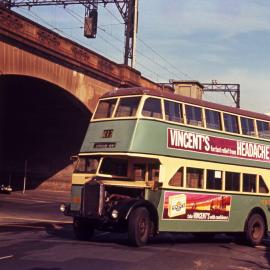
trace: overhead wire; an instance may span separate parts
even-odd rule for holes
[[[145,59],[161,69],[170,75],[177,79],[183,77],[190,78],[188,74],[184,73],[171,63],[164,57],[139,37],[138,38],[139,42],[140,42],[146,47],[155,55],[169,66],[171,69],[164,65],[159,61],[155,61],[149,56],[144,53],[140,50],[137,50],[137,54],[141,56]],[[60,28],[62,27],[56,27],[36,14],[32,10],[26,9],[33,15],[47,25],[49,25],[51,29],[55,30],[66,36],[71,36],[62,30],[75,29],[82,29],[82,27],[69,27],[71,28],[66,27]],[[83,16],[77,13],[73,10],[65,6],[64,11],[74,18],[76,20],[82,24],[84,23]],[[99,38],[119,52],[123,54],[124,53],[123,48],[121,49],[108,40],[103,36],[99,34]],[[136,63],[155,76],[160,78],[165,76],[162,76],[156,72],[154,72],[151,68],[147,67],[139,61]],[[118,42],[123,44],[123,40],[120,39],[111,33],[110,33],[100,26],[97,27],[103,32],[111,37]],[[120,21],[118,17],[106,7],[103,8],[120,24],[124,26],[124,22]],[[91,44],[91,47],[100,52],[108,54],[102,51]],[[85,43],[80,38],[80,43],[89,47],[89,44]],[[106,28],[106,25],[102,26]],[[110,58],[112,57],[110,54]]]

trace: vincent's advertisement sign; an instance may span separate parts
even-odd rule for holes
[[[232,200],[230,195],[212,194],[208,194],[177,192],[166,191],[164,194],[163,219],[193,220],[202,221],[228,221],[230,212],[231,204],[231,200]]]
[[[257,160],[265,162],[270,162],[270,146],[268,145],[260,144],[237,140],[228,139],[219,137],[215,137],[197,133],[189,132],[177,129],[168,128],[167,139],[168,148],[183,150],[187,150],[217,155],[248,159]]]

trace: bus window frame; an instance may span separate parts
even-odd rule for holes
[[[185,108],[185,119],[186,117],[185,125],[198,128],[205,129],[206,127],[205,128],[205,123],[203,111],[204,111],[204,107],[201,106],[188,103],[185,103],[183,104]],[[188,123],[187,110],[186,106],[198,108],[201,110],[201,125],[197,125]],[[198,122],[200,121],[194,120]]]
[[[162,122],[166,121],[165,119],[165,115],[163,98],[161,97],[149,95],[144,95],[141,100],[140,105],[138,108],[138,117],[140,118],[151,119],[155,121],[162,121]],[[147,116],[143,115],[143,110],[146,100],[150,98],[154,99],[158,99],[160,102],[161,113],[161,117],[160,118],[149,116]]]

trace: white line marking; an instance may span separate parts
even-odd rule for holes
[[[16,218],[11,216],[7,216],[3,217],[0,216],[0,219],[6,219],[17,220],[32,221],[46,222],[51,223],[60,223],[71,224],[72,222],[73,221],[69,221],[53,220],[42,219],[28,218],[18,218],[18,217]]]
[[[0,260],[11,258],[15,255],[7,255],[9,256],[0,257]]]

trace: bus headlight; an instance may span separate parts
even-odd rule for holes
[[[65,204],[61,204],[60,207],[60,211],[64,213],[66,209],[66,205]]]
[[[119,214],[118,210],[114,209],[111,213],[111,215],[113,219],[117,219],[119,215]]]

